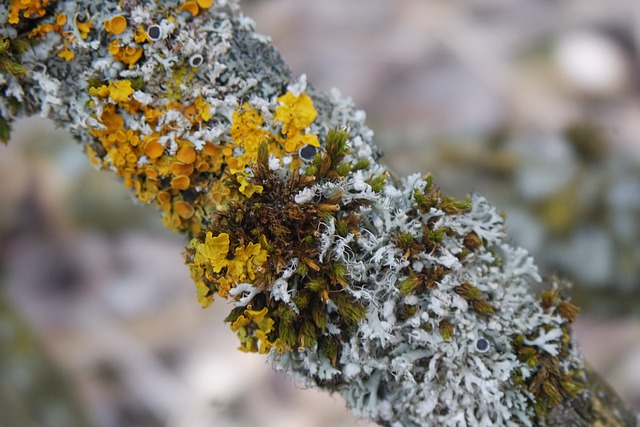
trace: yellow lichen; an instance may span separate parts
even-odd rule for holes
[[[246,279],[254,280],[259,267],[267,261],[267,251],[263,249],[261,244],[250,243],[246,246],[241,246],[235,249],[234,254],[234,258],[230,262],[228,275],[235,279],[239,282]]]
[[[216,236],[210,231],[205,234],[204,241],[193,239],[189,247],[193,252],[193,258],[189,265],[193,276],[197,282],[215,284],[216,291],[221,297],[226,297],[230,289],[234,288],[239,283],[245,283],[249,280],[254,280],[262,270],[262,265],[267,261],[268,255],[263,242],[236,246],[233,251],[233,256],[229,256],[231,249],[231,239],[227,233],[222,233]]]
[[[198,121],[207,121],[212,118],[211,111],[211,105],[203,100],[204,99],[200,96],[195,99],[194,104],[198,113],[197,117]]]
[[[241,175],[238,178],[238,182],[241,184],[239,188],[240,193],[244,194],[245,196],[250,197],[255,193],[260,193],[263,191],[263,187],[259,185],[255,185],[250,182],[245,176]]]
[[[211,304],[213,300],[213,296],[212,292],[205,282],[201,278],[203,274],[203,269],[199,267],[193,267],[190,271],[191,276],[193,281],[195,282],[198,301],[204,309]]]
[[[204,243],[197,243],[195,247],[196,251],[194,259],[194,265],[209,266],[211,267],[214,273],[220,273],[222,269],[228,265],[227,255],[229,251],[230,242],[230,238],[228,234],[222,233],[214,237],[211,232],[207,232]]]
[[[274,120],[281,122],[283,126],[283,133],[289,135],[300,132],[305,129],[314,121],[317,116],[317,112],[314,107],[311,98],[305,92],[298,97],[289,92],[277,99],[280,105],[276,110]]]
[[[141,25],[134,33],[134,42],[140,44],[145,42],[149,42],[148,37],[146,30]]]
[[[93,27],[92,21],[89,18],[85,21],[79,21],[77,18],[75,22],[77,28],[80,33],[82,39],[86,39],[87,38],[89,33]]]
[[[240,340],[241,344],[240,350],[247,352],[259,352],[261,355],[266,353],[276,344],[268,340],[268,335],[273,329],[275,322],[268,315],[268,310],[265,306],[262,310],[245,310],[243,315],[239,316],[231,325],[231,330],[236,333]]]
[[[59,52],[58,52],[57,56],[61,58],[65,59],[66,62],[71,61],[74,57],[75,59],[75,54],[67,48],[65,47]]]
[[[308,134],[298,133],[290,136],[284,141],[284,147],[285,151],[292,153],[293,152],[298,152],[302,147],[306,145],[310,145],[315,147],[319,147],[319,141],[316,135]]]
[[[97,87],[92,87],[89,89],[89,93],[91,96],[95,96],[100,98],[104,98],[108,97],[109,93],[109,87],[106,85],[102,85]]]
[[[124,103],[129,101],[131,95],[135,92],[132,86],[131,81],[127,80],[111,81],[109,87],[109,98],[113,101],[117,103]]]

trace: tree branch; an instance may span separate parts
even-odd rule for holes
[[[0,6],[0,87],[5,94],[0,103],[0,136],[7,140],[13,118],[40,111],[78,138],[95,166],[114,172],[141,202],[157,204],[167,227],[192,238],[185,255],[202,305],[207,307],[215,296],[231,299],[235,306],[227,319],[245,351],[265,353],[273,367],[304,380],[309,385],[341,393],[354,413],[385,426],[465,425],[636,425],[636,420],[584,364],[569,329],[579,310],[565,297],[563,281],[549,277],[539,295],[533,295],[531,285],[542,281],[527,251],[508,245],[503,218],[478,194],[460,201],[441,194],[429,175],[392,179],[364,122],[365,115],[337,93],[324,94],[307,85],[305,76],[295,80],[268,39],[255,33],[252,21],[242,15],[235,1],[90,1],[18,0]]]

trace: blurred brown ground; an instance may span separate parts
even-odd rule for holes
[[[0,290],[13,305],[0,309],[0,343],[9,342],[0,353],[0,406],[17,414],[25,410],[19,399],[32,389],[43,403],[63,396],[56,413],[75,414],[50,418],[52,427],[82,425],[86,413],[96,427],[198,427],[275,426],[308,427],[365,425],[346,412],[339,398],[297,388],[291,381],[274,374],[264,363],[264,357],[238,352],[236,339],[222,321],[229,309],[223,301],[201,311],[181,255],[186,241],[163,230],[155,208],[135,205],[113,176],[93,171],[77,146],[45,120],[20,121],[9,146],[0,148]],[[556,140],[572,122],[595,123],[606,132],[606,150],[640,164],[640,98],[638,94],[638,7],[633,0],[593,1],[478,0],[467,2],[408,0],[397,2],[378,0],[322,1],[246,0],[246,13],[257,20],[259,32],[270,35],[296,74],[306,73],[313,84],[325,90],[337,87],[365,110],[386,154],[386,162],[400,174],[432,171],[445,191],[460,195],[472,191],[486,192],[494,203],[507,207],[514,202],[503,197],[520,177],[513,169],[525,169],[538,179],[555,175],[544,167],[553,159],[553,169],[579,170],[576,162]],[[640,410],[640,320],[635,276],[624,291],[585,287],[581,297],[588,308],[574,328],[585,355],[631,405]],[[512,139],[525,139],[534,152],[498,149],[486,142],[502,132]],[[62,380],[46,382],[28,373],[38,369]],[[636,315],[621,316],[619,307],[634,306]],[[43,424],[15,417],[16,427]],[[524,182],[519,190],[543,191]],[[35,363],[24,355],[37,354]],[[560,225],[577,221],[571,216]],[[548,157],[539,156],[538,145]]]

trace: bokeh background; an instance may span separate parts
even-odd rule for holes
[[[402,0],[242,0],[246,13],[256,20],[259,32],[270,35],[296,76],[305,73],[315,86],[328,91],[336,86],[366,112],[388,165],[399,174],[432,172],[443,191],[459,196],[475,191],[483,194],[507,213],[512,240],[532,251],[545,274],[557,273],[576,282],[572,292],[584,311],[574,327],[585,355],[631,406],[640,411],[640,3],[634,0]],[[233,335],[222,321],[229,309],[223,300],[201,311],[181,255],[186,241],[163,230],[155,208],[132,203],[131,197],[111,175],[93,170],[75,142],[45,119],[20,120],[8,147],[0,146],[0,425],[10,427],[237,427],[241,426],[282,427],[366,426],[345,411],[340,398],[298,388],[295,383],[270,371],[262,356],[240,353]]]

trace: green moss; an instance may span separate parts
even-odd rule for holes
[[[454,331],[454,326],[450,321],[446,320],[442,320],[438,325],[439,329],[441,335],[444,340],[449,340],[453,337]]]
[[[406,296],[416,291],[421,284],[421,282],[419,278],[415,276],[411,276],[406,279],[400,283],[398,287],[401,293]]]
[[[388,176],[389,175],[385,172],[376,177],[369,182],[373,191],[377,193],[382,192],[386,183]]]
[[[11,122],[4,118],[5,117],[0,116],[0,142],[7,144],[9,140],[11,135],[12,125],[11,127]]]
[[[22,54],[28,50],[32,45],[28,38],[21,37],[10,39],[6,37],[0,37],[0,71],[16,77],[23,77],[30,71],[22,63],[21,58]]]

